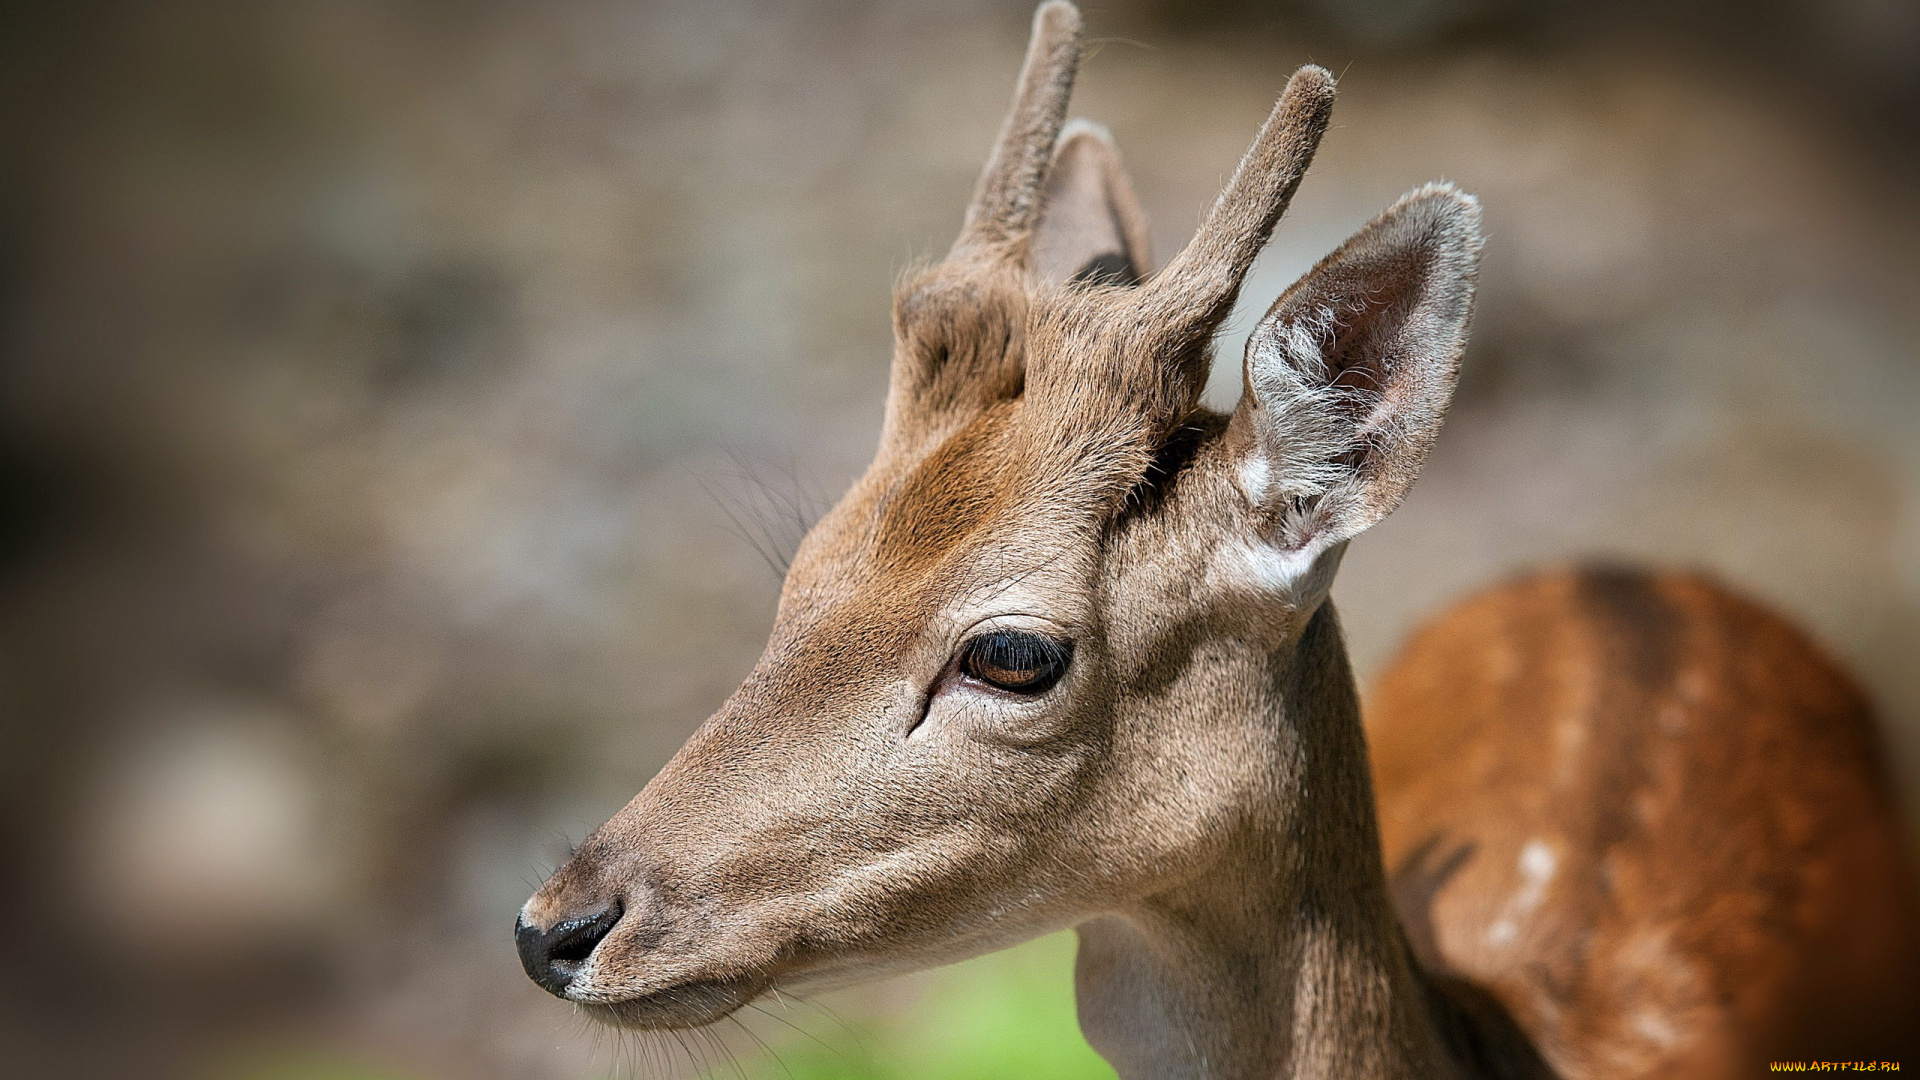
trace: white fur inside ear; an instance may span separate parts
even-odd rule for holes
[[[1294,548],[1270,543],[1261,537],[1230,539],[1217,550],[1212,572],[1222,583],[1241,591],[1251,591],[1294,610],[1311,611],[1328,595],[1347,545],[1345,541]]]
[[[1326,595],[1345,549],[1345,541],[1334,541],[1314,528],[1319,516],[1310,509],[1303,515],[1288,515],[1272,533],[1233,541],[1221,548],[1216,570],[1235,584],[1295,607],[1313,607]],[[1283,500],[1309,505],[1332,485],[1320,486],[1312,477],[1303,486],[1296,477],[1285,483],[1266,453],[1258,451],[1248,454],[1235,471],[1235,480],[1250,505],[1257,508]]]
[[[1280,521],[1280,535],[1271,538],[1283,547],[1309,549],[1321,535],[1325,510],[1358,480],[1349,462],[1380,422],[1383,402],[1377,393],[1335,384],[1319,344],[1331,336],[1324,326],[1337,320],[1337,312],[1320,309],[1300,322],[1269,322],[1248,342],[1247,393],[1260,406],[1252,413],[1258,448],[1241,467],[1242,488],[1257,507],[1289,504],[1295,508]]]
[[[1272,470],[1265,456],[1257,452],[1247,456],[1239,467],[1237,478],[1242,492],[1251,504],[1259,506],[1264,504],[1270,493]]]

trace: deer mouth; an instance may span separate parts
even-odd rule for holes
[[[720,1021],[749,1003],[770,987],[771,979],[758,975],[742,975],[733,977],[692,980],[665,987],[639,996],[612,1001],[582,1002],[582,1009],[593,1019],[612,1026],[642,1030],[664,1030],[697,1028]]]

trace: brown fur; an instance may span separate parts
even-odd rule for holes
[[[1466,633],[1417,649],[1383,696],[1389,729],[1458,742],[1465,756],[1418,748],[1392,779],[1389,820],[1410,922],[1395,919],[1356,694],[1328,591],[1347,543],[1398,505],[1435,439],[1464,345],[1480,244],[1477,203],[1445,185],[1410,192],[1277,300],[1249,340],[1246,393],[1230,417],[1198,408],[1214,335],[1328,126],[1332,77],[1312,67],[1297,73],[1189,247],[1144,281],[1144,226],[1109,142],[1085,127],[1061,136],[1079,40],[1078,13],[1060,0],[1042,6],[1015,100],[952,252],[901,281],[886,420],[875,461],[797,551],[765,652],[747,679],[662,770],[526,903],[515,931],[530,975],[604,1020],[646,1028],[708,1024],[772,988],[821,988],[955,960],[1072,925],[1083,942],[1076,975],[1083,1031],[1125,1077],[1508,1077],[1642,1074],[1649,1017],[1682,1035],[1672,1046],[1736,1046],[1739,1024],[1787,1023],[1789,988],[1870,987],[1907,914],[1887,906],[1846,939],[1832,896],[1897,852],[1838,678],[1793,680],[1808,663],[1769,618],[1626,575],[1580,578],[1515,634]],[[1448,813],[1499,798],[1483,779],[1538,802],[1567,861],[1512,932],[1526,950],[1485,960],[1460,943],[1513,901],[1509,867],[1534,835],[1510,807],[1481,834]],[[970,643],[1014,631],[1071,645],[1071,661],[1048,690],[1022,695],[970,677],[961,661]],[[1751,764],[1769,801],[1723,874],[1667,885],[1715,847],[1710,789]],[[1544,707],[1585,718],[1594,753],[1563,772],[1526,772],[1539,741],[1465,751],[1481,727],[1502,739]],[[1429,729],[1415,709],[1506,657],[1541,699],[1507,701],[1499,684],[1444,704],[1461,712]],[[1806,765],[1806,798],[1779,797],[1762,756],[1787,750]],[[1786,719],[1716,741],[1754,709]],[[1648,821],[1697,827],[1646,847]],[[1466,700],[1509,710],[1502,721],[1467,711]],[[1711,972],[1666,968],[1668,954]]]
[[[1700,577],[1590,568],[1537,576],[1475,597],[1419,632],[1370,697],[1369,721],[1388,864],[1397,867],[1401,899],[1431,961],[1486,988],[1509,1007],[1563,1076],[1728,1077],[1756,1074],[1771,1060],[1914,1060],[1920,1016],[1920,914],[1893,798],[1882,774],[1870,712],[1858,689],[1814,645],[1771,613]],[[1528,845],[1551,853],[1552,875],[1532,882],[1521,864]]]

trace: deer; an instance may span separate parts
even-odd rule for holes
[[[1319,66],[1299,68],[1188,245],[1155,271],[1139,201],[1105,129],[1066,116],[1082,42],[1077,9],[1055,0],[1039,7],[1013,101],[949,252],[901,278],[893,300],[894,349],[879,445],[869,468],[803,538],[785,576],[767,647],[742,684],[626,806],[587,837],[518,912],[514,940],[532,981],[604,1023],[643,1030],[704,1027],[775,991],[813,992],[947,964],[1071,927],[1078,934],[1074,981],[1081,1032],[1123,1078],[1738,1077],[1789,1056],[1898,1061],[1920,1029],[1920,904],[1867,700],[1835,663],[1782,618],[1697,574],[1600,565],[1544,570],[1473,597],[1414,635],[1363,709],[1329,590],[1348,544],[1401,503],[1437,437],[1465,348],[1482,242],[1480,205],[1453,185],[1427,184],[1397,200],[1274,300],[1246,343],[1243,394],[1229,415],[1201,405],[1215,335],[1302,179],[1329,122],[1336,81]]]

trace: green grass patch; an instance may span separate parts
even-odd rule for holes
[[[806,1030],[811,1038],[788,1032],[771,1055],[741,1063],[749,1080],[1000,1080],[1015,1076],[1037,1080],[1114,1080],[1115,1074],[1082,1038],[1076,1021],[1072,980],[1073,934],[1052,935],[1019,947],[945,968],[926,976],[920,996],[902,1008],[849,1017],[844,1028],[807,1010],[796,1009],[783,1016]],[[715,1080],[738,1076],[729,1067],[708,1074]],[[762,1023],[755,1025],[764,1037],[783,1029]],[[762,1007],[779,1013],[779,1005],[770,1003]]]
[[[411,1076],[348,1059],[310,1051],[288,1051],[274,1054],[262,1053],[248,1055],[242,1060],[232,1061],[211,1071],[209,1080],[416,1080]]]

